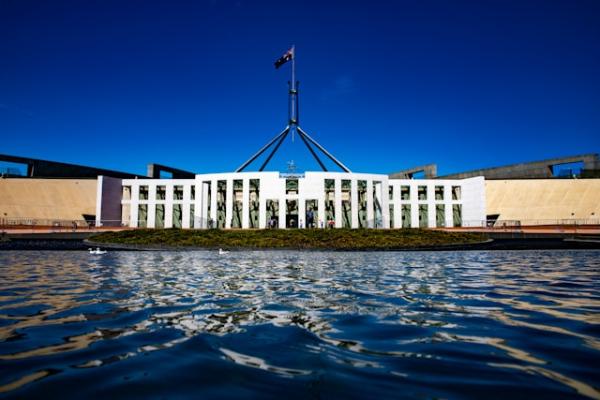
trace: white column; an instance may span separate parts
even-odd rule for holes
[[[205,227],[202,222],[206,214],[205,210],[206,206],[206,200],[204,190],[204,186],[200,179],[196,178],[195,185],[196,183],[196,198],[194,202],[195,206],[194,225],[194,229],[202,228]]]
[[[96,211],[95,226],[98,227],[102,226],[101,218],[102,218],[101,214],[102,206],[102,200],[103,194],[102,196],[103,188],[103,176],[98,176],[97,178],[97,182],[96,205]]]
[[[130,222],[129,226],[136,228],[138,227],[139,195],[139,184],[131,184],[131,197],[130,218]]]
[[[381,188],[380,192],[381,194],[382,216],[382,224],[381,228],[389,229],[390,225],[389,223],[390,218],[389,211],[389,190],[390,186],[387,180],[383,180],[381,183]]]
[[[334,193],[335,199],[334,203],[335,211],[334,209],[335,225],[336,228],[341,228],[343,225],[342,208],[341,183],[341,179],[337,178],[334,181]]]
[[[351,194],[350,192],[351,198],[351,227],[355,229],[358,228],[358,198],[357,179],[351,179]]]
[[[195,180],[191,185],[187,185],[187,184],[183,186],[183,194],[182,217],[182,228],[186,229],[190,229],[190,213],[191,215],[190,207],[192,203],[193,205],[193,200],[191,200],[191,187],[195,184]]]
[[[444,194],[445,216],[445,221],[446,227],[453,227],[453,219],[451,198],[451,185],[445,184],[444,185]]]
[[[210,183],[211,185],[211,199],[210,214],[209,219],[211,219],[213,223],[213,228],[216,228],[217,224],[217,180],[212,179]]]
[[[298,227],[306,228],[306,198],[299,196],[298,197]],[[302,222],[302,226],[300,226],[300,221]]]
[[[279,200],[279,228],[281,229],[285,229],[286,227],[286,217],[287,209],[286,198],[284,197],[280,197]]]
[[[372,228],[374,227],[374,210],[373,187],[373,181],[371,180],[367,180],[367,184],[366,188],[367,192],[367,227]]]
[[[210,204],[208,200],[208,195],[210,187],[210,182],[205,184],[202,180],[200,184],[201,191],[200,192],[201,199],[199,204],[201,205],[200,212],[200,227],[204,228],[208,228],[208,220],[210,217],[208,211]]]
[[[232,223],[233,211],[233,179],[227,179],[226,182],[227,187],[226,188],[226,209],[225,224],[225,228],[227,229],[231,228]]]
[[[325,217],[325,202],[324,189],[323,189],[320,194],[317,200],[318,213],[318,217],[315,223],[318,228],[321,228],[321,226],[326,227],[327,220],[326,222]]]
[[[436,215],[435,188],[434,184],[429,183],[426,185],[427,189],[427,193],[428,215],[428,227],[433,228],[431,227],[436,227]]]
[[[394,206],[394,225],[395,229],[402,228],[402,207],[400,198],[401,194],[400,185],[396,184],[395,186],[394,184],[394,197],[393,195],[394,201],[393,200]]]
[[[266,199],[259,193],[259,228],[261,229],[265,229],[267,225],[266,216]]]
[[[411,228],[419,228],[419,210],[418,189],[418,185],[411,182],[410,185],[410,193],[411,215]]]
[[[156,207],[155,209],[156,201],[156,192],[157,188],[156,184],[148,184],[148,196],[147,219],[147,228],[155,228],[155,221]]]
[[[171,183],[166,183],[165,186],[166,193],[165,200],[165,211],[164,215],[165,221],[164,228],[173,228],[173,195],[174,185]]]
[[[243,181],[242,202],[242,228],[247,229],[249,228],[249,220],[250,216],[249,209],[250,205],[249,204],[249,179],[244,177]]]

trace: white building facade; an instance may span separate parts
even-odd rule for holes
[[[486,218],[484,178],[480,177],[458,180],[417,180],[389,179],[388,175],[338,172],[307,172],[303,174],[284,174],[277,172],[239,172],[196,175],[195,179],[122,179],[121,224],[128,227],[205,229],[210,228],[234,229],[273,228],[395,228],[480,226]],[[102,214],[96,217],[102,222]]]

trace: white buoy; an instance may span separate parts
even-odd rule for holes
[[[223,249],[219,248],[219,255],[224,255],[229,253],[229,251],[224,251]]]

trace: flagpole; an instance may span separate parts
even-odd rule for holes
[[[295,60],[295,45],[274,62],[275,68],[279,69],[283,64],[287,64],[290,59],[290,51],[292,56],[291,59],[292,63],[291,68],[291,80],[288,85],[288,103],[289,107],[288,112],[288,124],[284,130],[264,146],[246,162],[235,171],[240,173],[250,164],[260,156],[275,143],[275,147],[271,151],[267,158],[258,171],[263,171],[266,166],[278,150],[284,140],[291,130],[292,132],[292,141],[294,136],[294,131],[296,131],[313,156],[325,172],[327,168],[311,145],[312,144],[317,149],[325,155],[339,167],[347,173],[351,172],[347,167],[338,160],[322,146],[306,133],[299,125],[299,82],[296,81]]]
[[[293,45],[292,48],[292,90],[294,90],[294,92],[296,88],[295,73],[295,45]]]
[[[292,108],[291,112],[292,112],[291,118],[292,132],[292,142],[294,142],[294,135],[295,127],[293,126],[297,124],[297,97],[295,71],[295,61],[296,57],[295,52],[295,45],[292,45],[292,55],[291,78],[291,84]]]

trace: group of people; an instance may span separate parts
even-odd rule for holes
[[[335,219],[330,219],[326,221],[326,226],[323,220],[318,220],[319,224],[317,227],[317,223],[315,219],[315,214],[313,210],[309,209],[306,213],[306,228],[316,228],[318,227],[322,229],[326,227],[332,229],[335,228]],[[267,221],[267,229],[274,229],[279,226],[279,222],[277,217],[273,216]],[[294,225],[296,221],[294,219],[290,219],[287,227],[294,228],[296,227],[300,228],[304,228],[303,223],[301,218],[298,226]],[[215,227],[213,219],[209,217],[208,221],[208,228],[210,229]]]
[[[271,217],[267,222],[267,226],[269,229],[273,229],[277,228],[278,224],[278,222],[277,218],[273,217]]]
[[[316,228],[317,226],[316,224],[314,211],[311,209],[309,209],[306,214],[306,227],[309,228]],[[330,218],[327,222],[327,227],[330,228],[334,228],[335,226],[335,220],[331,219]],[[324,222],[323,220],[319,220],[319,226],[322,230],[325,226],[324,227]]]

